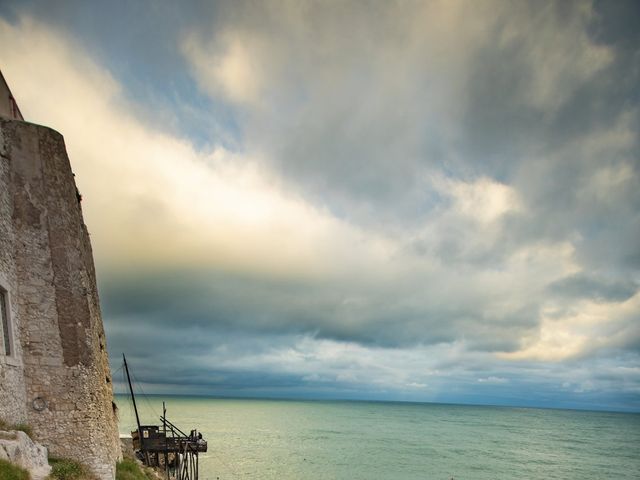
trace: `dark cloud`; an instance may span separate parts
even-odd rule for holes
[[[511,351],[518,348],[520,338],[537,326],[537,306],[533,304],[499,315],[482,312],[480,303],[450,304],[436,300],[429,284],[410,286],[411,278],[399,285],[386,284],[351,285],[347,282],[320,282],[286,281],[232,274],[228,272],[171,271],[102,279],[100,283],[105,317],[116,326],[122,322],[122,333],[131,328],[147,328],[152,332],[149,337],[140,340],[141,344],[154,343],[158,336],[172,336],[174,331],[182,339],[194,331],[205,336],[195,336],[196,344],[203,348],[214,330],[271,334],[303,334],[328,339],[391,347],[397,347],[452,342],[461,337],[469,337],[469,348],[485,351]],[[140,327],[134,327],[129,320],[134,315]],[[138,335],[132,335],[127,343],[131,344]]]
[[[588,298],[600,301],[614,301],[619,302],[627,300],[633,296],[638,290],[638,285],[633,282],[613,281],[584,274],[575,274],[552,283],[548,288],[549,293],[553,295],[566,296],[573,298]]]
[[[580,408],[602,408],[636,410],[639,406],[636,386],[639,380],[637,367],[622,366],[637,362],[637,354],[626,353],[627,358],[591,358],[553,365],[547,363],[525,362],[519,365],[507,365],[490,356],[480,353],[447,359],[446,348],[420,349],[413,351],[379,349],[369,353],[363,351],[353,352],[352,358],[337,358],[332,350],[340,344],[331,344],[327,352],[312,339],[280,335],[266,336],[231,335],[223,331],[209,332],[210,346],[209,352],[191,348],[193,344],[179,336],[165,341],[154,338],[155,348],[139,349],[127,354],[134,373],[134,381],[141,384],[146,393],[193,393],[230,396],[262,396],[308,398],[366,398],[388,400],[459,402]],[[126,391],[120,354],[112,351],[113,381],[119,393]],[[415,363],[420,356],[430,356],[430,361]],[[119,337],[110,330],[109,337],[119,342]]]

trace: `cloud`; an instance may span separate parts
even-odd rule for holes
[[[331,257],[354,265],[384,254],[384,239],[345,223],[283,188],[277,180],[249,157],[241,157],[219,146],[208,152],[199,152],[185,139],[174,137],[150,128],[137,120],[122,102],[122,88],[107,72],[82,55],[73,55],[72,40],[28,18],[22,18],[17,25],[1,24],[2,42],[12,47],[3,51],[2,62],[28,119],[53,126],[64,133],[79,186],[85,197],[85,216],[92,232],[98,263],[108,269],[139,265],[149,267],[155,265],[188,267],[201,266],[245,270],[277,275],[313,275],[326,270],[327,258]],[[349,247],[357,242],[361,247],[355,255]],[[64,108],[60,108],[60,98],[64,99]]]
[[[224,63],[233,50],[229,45],[243,44],[241,57],[257,69],[261,93],[260,102],[242,105],[246,114],[245,133],[249,147],[270,151],[265,160],[337,209],[347,210],[349,215],[383,216],[385,221],[414,215],[426,206],[421,180],[434,169],[445,167],[463,175],[476,174],[491,176],[518,163],[516,147],[532,148],[525,136],[547,135],[546,127],[557,120],[552,113],[566,105],[611,64],[614,53],[609,46],[594,42],[587,32],[596,15],[588,3],[576,3],[564,10],[549,2],[545,6],[496,2],[474,5],[463,2],[429,2],[367,5],[284,2],[251,5],[241,2],[217,12],[218,22],[190,32],[185,42],[184,53],[202,87],[214,96],[236,101],[226,88],[220,89],[220,78],[203,73]]]
[[[436,189],[440,191],[441,195],[450,196],[454,202],[454,208],[461,215],[484,224],[490,223],[511,212],[517,211],[521,208],[517,193],[513,188],[485,177],[470,182],[456,181],[450,180],[442,182],[444,185],[436,185]]]
[[[329,317],[315,322],[321,335],[364,342],[379,341],[406,344],[411,339],[427,343],[467,338],[466,348],[495,351],[503,358],[558,361],[598,350],[603,345],[597,328],[583,328],[573,312],[595,299],[606,302],[612,313],[634,294],[637,270],[628,266],[638,255],[638,245],[627,241],[638,236],[640,219],[633,206],[638,204],[637,133],[638,107],[613,96],[610,79],[629,74],[619,45],[600,41],[591,34],[594,28],[613,29],[611,19],[585,1],[561,8],[554,3],[513,5],[502,2],[478,5],[447,2],[373,6],[282,3],[254,8],[237,7],[219,12],[221,28],[202,28],[189,36],[189,46],[198,45],[197,56],[186,47],[185,54],[203,88],[211,94],[241,104],[248,147],[266,153],[262,158],[306,197],[356,224],[387,233],[398,244],[392,270],[385,270],[382,282],[386,303],[371,302],[371,287],[350,293],[342,309],[323,309],[340,319],[336,329]],[[254,60],[259,72],[261,100],[241,103],[200,71],[225,59],[229,37],[243,42],[243,56]],[[548,313],[565,309],[566,320],[551,320]],[[596,325],[609,324],[608,313],[599,312]],[[611,98],[609,105],[602,105],[601,98]],[[356,330],[339,327],[356,324]]]
[[[79,186],[96,256],[105,321],[112,352],[128,351],[139,364],[175,364],[172,387],[180,391],[270,393],[440,400],[483,398],[524,401],[538,391],[553,402],[617,402],[637,409],[638,311],[640,212],[638,104],[633,95],[640,76],[632,67],[635,50],[616,31],[621,19],[599,4],[429,2],[394,3],[238,2],[196,7],[176,22],[170,59],[159,70],[192,76],[190,85],[199,87],[188,106],[168,115],[166,102],[132,95],[132,86],[65,28],[52,26],[43,16],[19,14],[12,23],[0,19],[0,63],[27,118],[63,132]],[[194,133],[164,126],[184,118],[217,118]],[[142,366],[143,380],[161,390],[163,379]],[[199,137],[214,124],[205,142]]]
[[[384,230],[416,239],[415,247],[424,251],[423,238],[443,235],[432,219],[447,219],[447,234],[435,254],[450,261],[496,263],[528,245],[572,243],[581,262],[587,269],[625,269],[639,257],[636,239],[640,231],[637,157],[638,102],[629,102],[638,73],[628,67],[634,55],[618,43],[603,41],[620,20],[608,11],[584,1],[561,7],[554,3],[513,5],[502,1],[478,5],[435,1],[371,6],[280,2],[257,6],[241,3],[217,11],[214,25],[205,23],[190,31],[184,52],[197,80],[211,96],[236,102],[200,71],[223,61],[231,38],[243,44],[244,55],[259,69],[260,102],[240,104],[247,149],[263,152],[260,158],[314,204],[323,204],[337,216],[378,231]],[[464,222],[445,207],[447,202],[474,221]],[[614,86],[617,78],[625,78],[623,92]],[[489,228],[486,221],[499,217],[501,221]]]
[[[617,301],[623,301],[628,299],[636,293],[638,289],[638,285],[631,281],[611,281],[604,278],[597,278],[581,272],[574,274],[550,284],[548,288],[550,294],[578,298],[589,298],[602,301],[608,300]]]
[[[490,376],[491,377],[481,378],[476,379],[479,383],[496,384],[501,384],[508,383],[508,379],[500,377]]]
[[[81,189],[101,276],[107,313],[132,307],[126,301],[131,295],[148,311],[157,315],[156,323],[169,326],[179,318],[184,322],[281,333],[313,333],[329,339],[391,345],[452,342],[462,335],[471,335],[478,349],[513,350],[522,334],[535,327],[535,314],[516,300],[526,296],[522,281],[534,266],[554,278],[567,272],[570,251],[542,245],[512,255],[504,272],[451,271],[434,256],[416,257],[403,247],[407,238],[349,223],[303,200],[250,156],[241,157],[221,148],[205,153],[194,150],[187,141],[152,130],[131,117],[119,102],[121,88],[109,74],[84,58],[70,55],[69,40],[26,18],[16,26],[3,25],[4,40],[17,43],[4,58],[9,76],[17,81],[17,92],[28,118],[55,126],[66,133],[68,147]],[[474,182],[451,181],[442,188],[454,200],[442,211],[442,220],[429,223],[424,231],[433,234],[458,222],[472,232],[476,221],[494,223],[517,204],[514,193],[506,186],[485,178]],[[56,91],[58,82],[74,89],[66,110],[54,109],[52,95],[39,87],[44,80],[29,72],[29,66],[41,60],[51,81],[48,88]],[[140,269],[141,275],[125,273]]]
[[[203,88],[214,95],[219,94],[227,96],[231,101],[241,103],[259,103],[260,97],[262,93],[261,82],[264,66],[259,64],[260,56],[246,46],[246,40],[239,36],[225,39],[224,46],[212,63],[207,53],[212,49],[210,45],[202,45],[192,36],[188,36],[184,41],[183,48],[185,53],[197,69],[197,75]]]
[[[524,341],[525,348],[514,352],[500,354],[503,358],[514,359],[536,359],[546,361],[556,361],[578,356],[590,355],[603,350],[627,349],[633,351],[637,349],[640,335],[636,325],[640,303],[640,294],[636,294],[622,302],[613,301],[604,303],[601,301],[585,300],[573,303],[569,311],[558,311],[552,307],[543,312],[540,332]]]

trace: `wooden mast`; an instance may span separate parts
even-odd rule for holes
[[[124,364],[127,376],[128,383],[130,390],[131,395],[135,413],[138,430],[141,439],[142,437],[141,426],[134,393],[132,387],[129,371],[125,355],[123,355]]]

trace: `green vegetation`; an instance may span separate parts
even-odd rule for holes
[[[11,424],[3,419],[0,418],[0,430],[7,431],[17,430],[22,431],[30,437],[32,437],[33,432],[31,427],[27,424],[23,423],[15,424]]]
[[[154,480],[155,478],[153,474],[139,465],[135,460],[128,458],[124,458],[122,461],[117,463],[116,468],[116,480]]]
[[[29,437],[33,438],[33,432],[31,426],[27,424],[23,423],[20,423],[13,426],[12,425],[12,430],[15,430],[22,431],[28,435]]]
[[[52,480],[92,480],[94,477],[89,473],[87,468],[82,464],[74,460],[53,458],[50,457],[49,460],[52,470],[48,478]]]
[[[30,476],[28,472],[24,469],[5,460],[0,459],[0,480],[30,480]]]

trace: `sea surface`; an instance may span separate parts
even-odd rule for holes
[[[201,480],[232,479],[342,479],[348,480],[401,479],[483,480],[488,479],[599,479],[640,479],[640,414],[592,412],[569,410],[378,402],[223,399],[199,397],[152,396],[137,398],[142,424],[156,424],[162,411],[162,399],[166,401],[168,419],[185,431],[198,428],[208,441],[209,451],[200,457],[200,476]],[[129,397],[117,396],[120,418],[120,431],[127,434],[134,428],[135,420]]]

